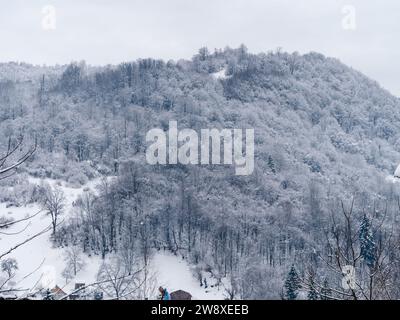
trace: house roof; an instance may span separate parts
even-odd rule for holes
[[[51,293],[58,295],[66,295],[66,293],[57,285],[52,289],[51,290],[50,289]]]

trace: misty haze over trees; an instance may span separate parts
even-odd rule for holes
[[[119,298],[145,298],[149,289],[143,285],[151,275],[145,270],[153,250],[168,250],[183,257],[200,271],[207,270],[219,281],[229,299],[400,299],[400,258],[399,243],[400,185],[387,181],[386,177],[393,174],[400,159],[400,101],[369,78],[335,60],[317,53],[291,54],[279,50],[253,55],[243,47],[211,51],[202,47],[192,60],[168,61],[143,59],[114,66],[96,67],[78,61],[66,66],[45,67],[18,63],[0,64],[0,154],[6,154],[9,139],[14,147],[23,135],[25,145],[37,145],[35,153],[18,169],[18,173],[1,181],[0,201],[22,206],[34,202],[40,202],[53,219],[51,234],[54,245],[67,248],[68,263],[75,274],[81,266],[79,254],[114,257],[99,269],[99,279],[108,279],[110,272],[122,276],[113,278],[120,290],[115,293],[109,283],[102,289]],[[255,170],[251,176],[235,176],[234,166],[148,165],[145,160],[145,132],[156,127],[167,129],[169,121],[178,121],[178,128],[232,128],[255,128]],[[37,188],[28,183],[27,176],[62,180],[78,187],[97,177],[104,177],[97,193],[85,192],[74,204],[74,216],[62,219],[63,197],[60,191],[44,186]],[[346,265],[355,267],[355,283],[350,289],[343,285],[343,269]],[[14,273],[14,261],[1,257],[1,275]],[[7,218],[0,213],[0,231]]]

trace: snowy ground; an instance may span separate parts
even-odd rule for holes
[[[53,287],[57,285],[68,293],[73,289],[76,282],[87,283],[94,283],[101,261],[99,257],[86,257],[84,270],[79,271],[76,278],[67,283],[61,274],[65,267],[64,254],[64,248],[54,248],[49,238],[50,231],[13,251],[7,258],[13,258],[17,260],[19,269],[14,281],[20,289],[44,287]],[[190,292],[194,299],[224,299],[223,288],[211,287],[215,282],[211,277],[206,276],[209,285],[209,289],[204,289],[194,277],[190,267],[187,262],[178,257],[166,252],[158,252],[154,254],[152,263],[156,277],[156,283],[165,287],[171,292],[180,289]],[[18,233],[14,235],[0,234],[0,253],[4,252],[10,248],[51,225],[51,217],[42,212],[25,223],[13,226],[4,231],[9,234]],[[57,184],[63,191],[66,197],[65,220],[72,212],[72,203],[86,190],[96,191],[95,187],[101,180],[94,180],[80,188],[73,188],[63,183],[53,180],[46,179],[46,182],[53,186]],[[13,207],[7,208],[7,203],[0,203],[0,216],[12,217],[17,220],[39,212],[41,208],[37,205],[30,205],[26,207]],[[28,182],[39,184],[43,183],[41,179],[30,178]],[[26,295],[30,291],[20,291]]]
[[[157,269],[156,274],[159,285],[163,286],[170,292],[177,290],[183,290],[192,294],[194,300],[220,300],[224,299],[223,288],[212,287],[215,281],[209,275],[207,278],[209,288],[207,289],[199,285],[199,281],[195,279],[190,267],[186,261],[168,252],[157,252],[153,258],[153,264]]]

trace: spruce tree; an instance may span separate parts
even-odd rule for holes
[[[268,156],[268,165],[271,170],[271,172],[275,174],[276,172],[275,166],[272,156]]]
[[[329,286],[329,283],[327,279],[325,279],[323,284],[323,288],[321,290],[321,295],[320,293],[321,299],[322,300],[329,300],[331,299],[332,291]]]
[[[307,293],[308,300],[318,300],[319,298],[318,292],[316,291],[315,287],[314,276],[310,275],[309,280],[309,284],[308,295]]]
[[[284,296],[286,300],[294,300],[296,299],[298,295],[298,291],[300,287],[300,279],[294,265],[292,265],[287,278],[284,285],[285,291],[285,292]]]
[[[373,235],[370,221],[366,215],[364,215],[361,224],[359,233],[361,256],[369,268],[373,267],[375,263],[376,257],[375,253],[376,247]]]

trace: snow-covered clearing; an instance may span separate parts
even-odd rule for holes
[[[18,271],[16,276],[13,280],[18,288],[24,290],[28,289],[31,291],[21,291],[21,295],[36,291],[40,287],[46,287],[53,288],[56,284],[67,293],[72,291],[76,283],[84,283],[88,284],[94,282],[101,262],[100,258],[95,256],[89,257],[85,255],[85,266],[76,276],[67,283],[62,274],[66,264],[64,260],[64,249],[54,247],[50,240],[51,230],[13,251],[7,258],[15,258],[18,263]],[[166,287],[170,292],[181,289],[189,292],[193,295],[193,299],[224,299],[223,288],[212,287],[215,282],[209,275],[205,276],[208,282],[209,289],[200,286],[187,262],[179,257],[166,252],[155,252],[151,265],[156,278],[156,284]],[[37,212],[41,212],[24,223],[19,223],[5,230],[8,235],[0,233],[0,253],[4,252],[45,229],[51,225],[51,217],[42,211],[38,204],[29,205],[25,207],[7,207],[7,203],[0,203],[0,216],[5,216],[18,220],[33,215]],[[67,219],[73,212],[73,203],[83,192],[89,190],[96,193],[96,185],[100,183],[100,179],[96,179],[79,188],[73,188],[62,182],[48,179],[29,178],[29,183],[36,184],[48,183],[52,186],[57,185],[64,192],[66,200],[64,213],[61,219]]]
[[[223,69],[217,72],[211,74],[214,79],[221,80],[225,80],[230,78],[230,76],[227,76],[226,73],[227,72],[226,68]]]
[[[223,287],[218,288],[214,286],[215,280],[208,275],[206,276],[208,283],[208,288],[201,287],[198,280],[195,279],[188,263],[184,260],[168,252],[158,252],[154,255],[152,263],[156,270],[157,283],[162,286],[168,289],[169,293],[178,290],[183,290],[191,293],[194,300],[220,300],[224,299],[224,291]]]

